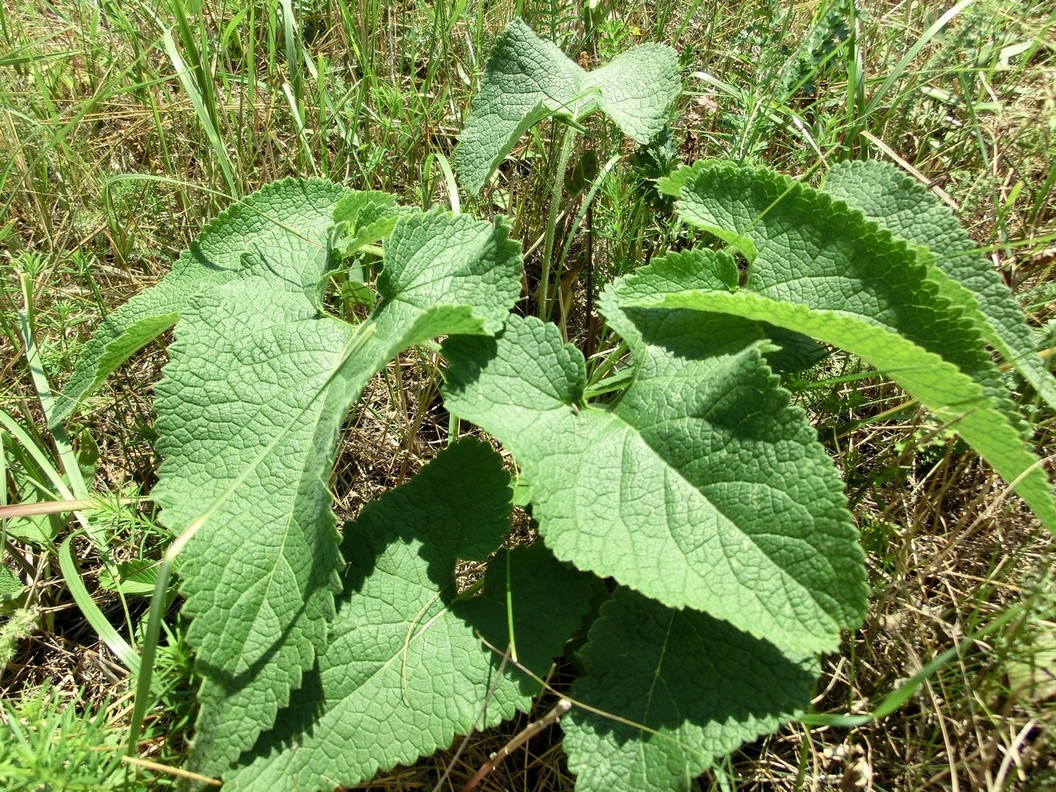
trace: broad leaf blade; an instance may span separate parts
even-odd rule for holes
[[[901,334],[919,346],[945,358],[982,385],[1008,415],[1016,412],[972,322],[961,311],[939,297],[939,289],[915,250],[871,222],[859,212],[821,192],[776,173],[723,162],[710,162],[693,167],[693,180],[682,186],[676,209],[685,221],[731,240],[735,238],[749,240],[751,251],[737,245],[751,262],[747,288],[770,298],[845,313]]]
[[[395,320],[408,327],[410,318],[444,310],[444,306],[472,306],[474,316],[481,317],[486,333],[497,331],[520,294],[521,261],[519,244],[509,238],[508,221],[501,216],[492,224],[461,215],[454,216],[438,210],[404,221],[385,245],[386,264],[378,280],[378,289],[383,305],[377,316],[378,336],[383,336],[387,322]],[[409,343],[419,341],[450,330],[436,332]]]
[[[157,399],[159,447],[165,458],[155,493],[166,524],[178,532],[203,517],[205,522],[183,553],[185,613],[194,617],[188,636],[203,677],[195,752],[199,769],[217,775],[266,728],[314,658],[314,646],[324,644],[340,562],[329,497],[319,473],[329,468],[339,425],[360,384],[340,374],[356,338],[355,329],[332,319],[312,316],[303,297],[268,295],[266,311],[257,313],[248,306],[274,287],[268,278],[253,278],[220,288],[183,317]]]
[[[624,134],[640,143],[647,143],[661,131],[667,119],[667,110],[678,94],[681,87],[677,55],[671,48],[657,44],[643,44],[623,52],[607,64],[586,75],[581,92],[586,94],[593,90],[599,91],[598,107],[613,120]]]
[[[635,380],[612,411],[581,405],[585,365],[577,350],[562,344],[556,329],[533,320],[510,319],[497,339],[449,338],[443,349],[450,362],[445,400],[450,410],[492,432],[513,452],[532,491],[533,514],[548,545],[558,557],[629,586],[671,607],[700,609],[778,645],[811,650],[836,648],[840,629],[858,624],[866,606],[863,558],[835,471],[798,409],[791,406],[762,359],[758,326],[683,312],[673,319],[666,311],[644,312],[633,325],[609,297],[605,308],[635,353]]]
[[[117,366],[178,321],[180,315],[198,295],[232,279],[243,269],[242,255],[247,251],[266,249],[282,268],[304,258],[310,259],[319,249],[319,235],[330,223],[329,210],[346,191],[330,182],[287,180],[270,185],[227,209],[207,225],[197,241],[178,259],[171,272],[152,288],[136,296],[108,317],[84,347],[73,375],[56,398],[54,412],[48,419],[53,424],[65,421],[83,400],[94,391]]]
[[[187,612],[195,616],[189,636],[204,677],[196,750],[198,768],[219,774],[266,729],[325,642],[340,562],[329,496],[322,473],[331,467],[338,428],[370,377],[405,347],[449,332],[474,333],[499,324],[519,293],[519,247],[508,239],[505,226],[434,212],[409,216],[397,225],[385,246],[385,274],[379,284],[383,300],[367,324],[355,328],[318,312],[314,289],[326,268],[325,245],[328,229],[321,222],[317,242],[322,257],[288,262],[270,257],[271,248],[244,251],[251,273],[199,298],[180,323],[158,399],[160,449],[165,457],[155,492],[167,524],[176,530],[205,521],[183,553]],[[327,218],[334,207],[322,206]]]
[[[680,197],[676,207],[686,221],[707,229],[726,229],[729,235],[749,239],[754,247],[748,286],[764,300],[759,302],[746,293],[733,300],[718,294],[710,304],[729,306],[726,311],[802,332],[859,354],[908,390],[944,420],[955,421],[955,428],[1034,509],[1043,522],[1056,531],[1056,500],[1042,468],[1019,435],[1021,419],[985,349],[981,335],[963,308],[948,301],[919,252],[842,202],[778,174],[722,163],[696,164],[690,171],[690,179],[675,181]],[[712,311],[695,298],[663,300],[668,307],[695,307]],[[795,306],[794,320],[780,304]]]
[[[496,674],[502,659],[483,647],[478,634],[497,647],[507,646],[506,553],[499,554],[489,565],[484,592],[478,597],[458,597],[453,574],[457,559],[483,559],[502,542],[511,520],[509,478],[498,455],[478,441],[464,440],[442,453],[413,480],[369,505],[357,521],[346,529],[343,549],[349,563],[329,646],[273,732],[264,735],[246,766],[233,774],[225,786],[231,790],[320,789],[354,785],[399,763],[408,763],[449,744],[455,735],[490,726],[528,707],[539,688],[509,664],[501,677]],[[510,588],[518,643],[526,648],[520,660],[537,673],[545,673],[554,655],[579,623],[589,604],[590,578],[561,565],[541,546],[510,552]]]
[[[643,307],[699,310],[769,322],[819,339],[857,355],[897,383],[929,409],[942,421],[947,422],[1006,480],[1050,530],[1056,531],[1056,500],[1044,470],[1004,413],[998,409],[979,385],[951,363],[917,345],[895,332],[841,312],[815,309],[804,305],[775,300],[756,294],[689,291],[666,296],[657,295],[640,303]]]
[[[987,341],[1015,366],[1049,406],[1056,408],[1056,383],[1035,349],[1033,336],[1019,304],[1000,276],[977,250],[962,225],[951,212],[923,187],[888,164],[876,161],[840,163],[831,169],[825,180],[825,191],[863,212],[865,216],[911,243],[925,247],[935,256],[933,265],[962,288],[946,290],[946,294],[963,305]]]
[[[554,114],[578,122],[599,108],[628,136],[644,144],[662,130],[667,118],[667,110],[681,88],[676,52],[660,44],[645,44],[630,49],[589,75],[554,44],[538,37],[520,18],[515,18],[496,42],[471,113],[456,149],[456,163],[462,183],[473,194],[477,194],[522,134],[540,121]]]
[[[574,115],[574,104],[580,91],[585,72],[553,43],[539,38],[520,18],[515,18],[496,42],[488,61],[480,92],[474,101],[472,112],[461,135],[455,156],[461,181],[472,194],[478,194],[490,176],[524,131],[553,113]]]
[[[618,589],[602,607],[580,655],[587,673],[573,685],[572,696],[577,701],[614,717],[576,707],[562,723],[570,769],[577,775],[576,789],[603,792],[614,790],[690,790],[696,777],[711,767],[714,758],[776,728],[808,704],[818,670],[816,661],[806,656],[788,656],[766,641],[755,639],[705,614],[671,609],[626,589]]]

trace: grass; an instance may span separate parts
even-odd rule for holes
[[[158,278],[208,219],[230,201],[284,175],[320,175],[360,188],[395,191],[409,205],[452,204],[442,164],[449,159],[492,40],[515,12],[590,66],[643,39],[670,42],[680,50],[686,79],[669,146],[632,154],[608,128],[593,123],[577,142],[575,173],[559,174],[560,140],[545,126],[521,143],[480,201],[464,201],[465,211],[508,214],[529,255],[530,287],[542,277],[541,252],[552,245],[566,263],[555,275],[556,317],[604,375],[609,344],[583,295],[685,238],[647,182],[677,157],[724,156],[811,177],[840,159],[869,156],[895,161],[954,208],[1041,326],[1053,320],[1056,214],[1056,16],[1048,2],[981,0],[950,5],[822,0],[799,4],[672,0],[642,5],[528,0],[496,4],[451,0],[428,4],[323,1],[207,4],[199,13],[183,2],[99,4],[14,0],[0,8],[0,406],[0,503],[31,503],[74,495],[95,499],[94,511],[0,520],[4,557],[0,580],[0,656],[0,787],[151,789],[171,785],[174,775],[119,760],[131,716],[130,675],[113,646],[140,647],[147,603],[133,583],[162,554],[168,541],[145,500],[156,475],[150,395],[164,357],[157,347],[145,350],[94,396],[67,438],[48,431],[27,362],[23,319],[29,309],[42,371],[61,384],[87,335],[107,312]],[[825,671],[815,703],[817,713],[868,714],[935,658],[944,658],[896,710],[858,726],[797,724],[724,760],[700,782],[701,789],[1041,789],[1056,784],[1052,544],[989,470],[852,359],[836,358],[793,387],[845,475],[867,550],[874,595],[869,620]],[[368,408],[350,420],[332,481],[340,511],[351,514],[383,488],[405,479],[445,442],[448,420],[435,404],[435,361],[412,353],[369,390]],[[139,756],[178,766],[193,719],[193,683],[180,620],[169,615]],[[519,722],[377,780],[377,789],[430,787],[445,772],[463,782],[526,724]],[[571,789],[555,730],[538,735],[497,768],[480,788]],[[546,241],[550,194],[561,188],[573,210],[556,218],[556,239]],[[1035,443],[1053,449],[1054,417],[1039,411]]]

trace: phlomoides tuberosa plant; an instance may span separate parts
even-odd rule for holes
[[[166,278],[109,316],[90,341],[50,420],[63,423],[118,364],[169,327],[176,329],[156,401],[161,468],[154,497],[181,550],[179,575],[202,684],[191,769],[223,779],[229,790],[324,789],[355,783],[444,747],[458,735],[499,723],[554,693],[541,682],[573,636],[580,636],[562,729],[569,767],[582,790],[684,789],[720,755],[797,717],[809,704],[821,654],[839,650],[842,631],[858,626],[868,604],[864,557],[837,471],[771,367],[780,340],[807,336],[863,358],[962,436],[1053,530],[1056,505],[1047,475],[1028,445],[1029,424],[1013,405],[990,350],[1004,358],[1050,407],[1056,394],[1016,300],[942,205],[892,168],[872,161],[835,165],[820,190],[770,171],[705,160],[660,180],[681,220],[727,244],[668,253],[606,286],[598,309],[630,353],[623,389],[601,402],[585,397],[586,361],[552,324],[511,312],[521,293],[522,254],[505,221],[400,207],[394,196],[313,180],[281,180],[231,206],[208,225]],[[659,130],[679,84],[675,55],[657,44],[633,49],[589,74],[517,20],[499,39],[455,158],[464,186],[477,193],[525,129],[547,116],[575,124],[599,110],[630,137],[645,141]],[[458,437],[414,478],[370,503],[338,532],[327,485],[340,426],[372,377],[404,349],[425,344],[444,360],[443,406],[501,443],[515,463],[539,537],[533,544],[511,547],[512,481],[500,455],[480,439]],[[324,286],[339,272],[347,287],[341,294],[371,310],[362,322],[335,315]],[[456,563],[486,560],[486,574],[467,589],[456,585]]]

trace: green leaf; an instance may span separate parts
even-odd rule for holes
[[[698,160],[690,165],[681,166],[668,175],[658,178],[656,184],[659,193],[677,198],[681,195],[682,188],[695,180],[704,169],[712,164],[710,160]]]
[[[776,728],[808,704],[818,671],[817,661],[807,656],[787,656],[770,643],[751,637],[705,614],[671,609],[627,589],[618,589],[602,609],[580,654],[587,673],[573,684],[572,697],[596,711],[576,707],[563,721],[564,747],[579,790],[691,790],[696,777],[711,767],[714,758]]]
[[[207,225],[195,243],[179,257],[171,272],[156,285],[132,299],[108,317],[85,345],[74,373],[55,400],[55,409],[48,419],[52,425],[66,421],[82,401],[102,384],[106,377],[133,354],[177,322],[181,314],[198,296],[234,278],[244,268],[243,253],[268,249],[270,258],[284,268],[323,250],[320,244],[321,235],[329,225],[331,209],[346,191],[338,185],[318,180],[299,181],[287,180],[272,184],[228,208]]]
[[[866,217],[911,243],[928,249],[935,258],[931,262],[944,277],[937,277],[945,296],[963,307],[987,342],[1013,364],[1050,407],[1056,408],[1056,383],[1035,349],[1034,338],[1018,302],[1001,277],[978,251],[962,225],[950,211],[922,186],[889,164],[876,161],[845,162],[834,166],[826,177],[825,191],[864,213]]]
[[[800,372],[810,368],[829,355],[829,349],[811,338],[799,333],[795,333],[768,323],[762,323],[763,332],[777,348],[764,354],[767,364],[776,372],[783,374]]]
[[[148,559],[137,558],[126,562],[119,562],[113,572],[110,568],[103,568],[99,573],[99,585],[109,590],[126,594],[149,596],[153,593],[158,579],[159,567],[159,562]]]
[[[947,300],[919,252],[833,197],[774,173],[723,163],[709,163],[695,168],[695,177],[681,186],[676,208],[687,222],[708,229],[726,229],[727,235],[749,239],[757,252],[750,260],[749,287],[755,294],[690,294],[643,300],[637,305],[717,311],[768,322],[814,337],[857,354],[889,376],[955,429],[1028,503],[1045,524],[1056,531],[1056,503],[1047,476],[1018,433],[1018,415],[986,350],[979,332],[961,308]]]
[[[398,205],[394,195],[377,191],[353,191],[341,199],[334,210],[333,219],[337,231],[340,235],[334,246],[346,256],[353,254],[367,245],[376,243],[388,237],[392,232],[398,219],[414,210]]]
[[[272,732],[265,734],[243,767],[230,775],[226,790],[328,790],[338,785],[350,787],[400,763],[409,763],[451,743],[456,735],[491,726],[529,707],[539,687],[508,663],[499,677],[501,658],[483,646],[477,632],[498,648],[508,644],[506,598],[509,586],[521,663],[542,676],[589,606],[590,578],[561,565],[541,545],[509,552],[509,581],[505,551],[490,562],[482,594],[458,593],[453,571],[458,560],[482,560],[500,546],[511,520],[509,479],[497,454],[479,441],[463,440],[440,454],[410,482],[373,501],[346,531],[342,549],[349,562],[329,645]]]
[[[688,308],[769,322],[817,338],[861,357],[898,384],[932,411],[941,421],[949,423],[1016,491],[1050,530],[1056,530],[1056,501],[1046,474],[1004,413],[996,407],[980,386],[951,363],[917,345],[895,332],[841,312],[815,309],[746,292],[731,294],[716,292],[687,291],[679,294],[657,295],[640,303],[642,307],[680,309]]]
[[[610,63],[586,75],[580,93],[598,92],[597,104],[600,110],[612,119],[624,134],[640,143],[647,143],[663,129],[668,108],[677,96],[681,87],[677,54],[669,47],[657,44],[642,44],[616,56]]]
[[[851,315],[894,331],[951,362],[982,385],[1009,414],[1015,411],[977,332],[963,312],[939,297],[939,289],[915,250],[869,221],[859,212],[821,192],[774,172],[722,162],[709,162],[697,169],[694,180],[682,187],[676,209],[686,222],[711,232],[737,247],[749,260],[748,289],[771,298]],[[746,239],[750,250],[735,242]]]
[[[318,311],[315,287],[325,273],[328,226],[320,220],[313,245],[302,247],[301,258],[283,257],[284,243],[244,250],[248,273],[199,297],[184,313],[158,393],[159,449],[164,457],[155,494],[166,525],[177,531],[199,525],[183,556],[185,612],[195,617],[188,635],[203,679],[195,752],[199,770],[219,774],[266,729],[313,662],[316,648],[325,645],[341,559],[323,471],[331,468],[339,427],[370,377],[404,348],[447,332],[478,333],[499,325],[519,294],[519,247],[508,239],[506,226],[435,212],[403,218],[385,244],[385,269],[378,282],[382,300],[367,323],[355,328]],[[328,219],[334,208],[329,203],[318,210]],[[243,243],[235,231],[228,241],[233,247]]]
[[[664,257],[663,264],[646,270],[649,274],[641,284],[645,284],[646,296],[652,292],[677,291],[684,288],[699,288],[705,286],[722,290],[736,291],[740,275],[735,262],[729,255],[714,255],[710,251],[689,250],[669,253]],[[810,367],[828,354],[827,349],[809,337],[763,322],[759,325],[763,333],[772,343],[772,348],[764,353],[765,360],[772,369],[781,374],[799,371]],[[632,277],[624,286],[625,293],[636,282]]]
[[[340,292],[340,297],[347,305],[354,306],[365,306],[372,309],[376,306],[377,300],[377,296],[373,289],[366,283],[354,280],[350,280],[341,285]]]
[[[645,143],[662,129],[668,108],[680,89],[677,55],[669,47],[653,44],[641,45],[619,55],[609,64],[589,74],[552,43],[538,37],[521,19],[515,18],[494,44],[480,90],[457,146],[456,161],[462,182],[471,193],[477,194],[525,130],[553,114],[577,123],[598,108],[611,117],[626,135]]]
[[[617,305],[653,292],[660,283],[685,284],[685,257],[675,256],[670,267],[654,266],[639,278],[620,282],[603,296],[603,310],[634,352],[635,379],[612,410],[583,405],[584,360],[577,350],[562,343],[556,327],[513,317],[496,339],[449,338],[443,348],[450,362],[444,401],[451,411],[493,433],[513,452],[531,489],[533,512],[546,543],[559,558],[629,586],[671,607],[699,609],[780,646],[809,650],[835,650],[841,628],[855,626],[864,614],[866,596],[863,557],[836,473],[799,408],[793,408],[762,359],[762,335],[757,325],[693,313],[639,312],[631,320]],[[700,273],[696,282],[724,286],[720,265],[714,273]]]
[[[354,190],[347,193],[335,206],[332,217],[334,224],[340,228],[343,223],[352,231],[370,224],[384,217],[395,217],[407,211],[398,205],[396,195],[379,191],[360,191]]]
[[[435,210],[427,214],[414,216],[403,221],[385,245],[385,266],[377,282],[382,304],[374,315],[378,339],[388,335],[389,327],[420,327],[403,346],[422,342],[437,335],[470,332],[497,332],[519,296],[522,265],[519,243],[509,239],[508,220],[498,216],[492,224],[461,215],[456,216]],[[451,324],[451,329],[427,329],[431,323],[438,328]],[[392,350],[385,358],[390,359],[400,350]],[[461,325],[464,329],[456,329],[456,316]]]
[[[539,38],[520,18],[515,18],[497,40],[489,57],[480,92],[474,101],[472,112],[460,136],[455,156],[458,170],[464,185],[472,194],[478,194],[489,177],[522,134],[532,126],[553,113],[574,116],[574,107],[585,72],[554,44]]]
[[[25,591],[25,587],[17,576],[0,560],[0,605],[4,605],[10,601],[16,599]]]
[[[154,494],[166,525],[178,532],[200,522],[201,527],[183,552],[185,614],[195,617],[188,634],[202,679],[195,751],[200,771],[218,774],[265,729],[313,659],[315,645],[324,644],[340,562],[329,497],[319,471],[327,471],[341,418],[358,393],[355,382],[342,371],[358,339],[354,329],[329,318],[312,316],[303,295],[276,292],[270,278],[254,277],[219,288],[183,316],[157,398],[159,449],[164,459]]]

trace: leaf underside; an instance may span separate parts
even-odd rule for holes
[[[925,247],[934,257],[934,264],[955,286],[942,292],[963,306],[986,341],[1017,367],[1024,377],[1050,407],[1056,408],[1056,383],[1034,348],[1034,339],[1018,301],[999,275],[979,252],[956,217],[921,185],[891,166],[876,160],[839,163],[828,172],[824,186],[825,191],[862,212],[865,216],[908,242]]]
[[[245,270],[239,277],[199,297],[183,314],[157,396],[159,448],[164,458],[155,495],[167,525],[177,532],[198,525],[182,556],[186,613],[195,617],[188,636],[203,678],[193,764],[201,772],[220,775],[267,729],[326,640],[341,559],[324,473],[330,469],[340,426],[370,377],[404,348],[447,332],[475,333],[499,324],[519,293],[520,255],[503,226],[437,212],[409,216],[397,223],[385,245],[385,271],[379,282],[382,301],[367,323],[354,327],[319,311],[319,286],[329,266],[327,239],[336,202],[313,202],[318,215],[309,223],[300,202],[310,199],[297,187],[280,194],[302,217],[296,232],[282,226],[268,244],[244,249]],[[233,228],[231,245],[243,240]]]
[[[667,109],[680,88],[677,58],[672,49],[655,43],[636,46],[620,54],[608,64],[588,74],[554,44],[538,37],[520,18],[515,18],[495,43],[478,94],[456,150],[456,164],[462,183],[473,194],[478,194],[496,168],[524,132],[543,119],[555,114],[578,122],[597,108],[609,116],[628,137],[646,143],[663,128]]]
[[[458,596],[453,573],[458,560],[482,560],[501,545],[511,520],[509,478],[498,455],[482,442],[464,439],[442,453],[409,483],[384,494],[346,528],[342,549],[349,562],[329,645],[288,708],[280,713],[275,730],[265,733],[244,766],[230,775],[224,787],[233,790],[328,790],[337,785],[352,786],[400,763],[409,763],[450,744],[456,735],[493,725],[529,708],[539,686],[508,663],[500,676],[501,657],[482,645],[481,637],[502,650],[508,644],[506,595],[509,584],[521,664],[542,676],[589,606],[590,578],[557,562],[541,545],[499,553],[489,564],[483,591],[479,596]]]
[[[1056,502],[1047,476],[1019,433],[1020,419],[984,346],[979,330],[960,305],[949,302],[924,255],[842,202],[777,174],[724,163],[698,163],[667,184],[680,195],[676,208],[688,223],[722,234],[724,239],[746,239],[751,244],[749,290],[735,294],[688,289],[684,294],[642,296],[639,307],[691,308],[764,321],[840,346],[870,362],[956,430],[1019,493],[1051,531],[1056,529]]]

